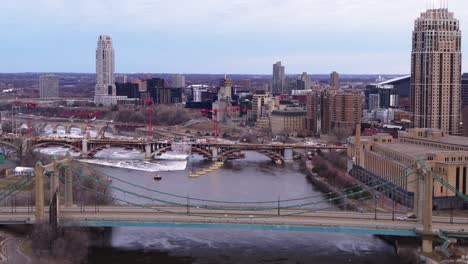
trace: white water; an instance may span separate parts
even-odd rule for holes
[[[111,148],[100,151],[96,154],[95,159],[80,159],[81,162],[104,166],[121,168],[126,169],[152,172],[165,171],[178,171],[185,170],[187,163],[187,155],[178,153],[171,152],[165,153],[153,162],[144,160],[144,154],[136,150],[126,150],[122,148]],[[80,153],[72,151],[64,147],[48,147],[44,148],[39,148],[34,151],[45,155],[56,156],[65,156],[68,152],[74,157],[79,157]]]

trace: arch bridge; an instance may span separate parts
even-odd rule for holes
[[[332,151],[339,150],[345,150],[347,147],[329,146],[313,146],[301,144],[259,144],[237,143],[223,143],[213,142],[197,143],[191,142],[183,143],[179,143],[167,141],[160,141],[148,140],[143,138],[131,139],[111,139],[107,138],[103,139],[93,138],[88,139],[84,138],[55,138],[41,137],[27,138],[3,135],[0,139],[0,146],[8,147],[19,154],[19,156],[32,151],[37,148],[55,146],[62,146],[71,150],[80,152],[83,157],[94,157],[96,153],[101,150],[116,147],[135,150],[145,153],[145,158],[150,159],[171,150],[178,145],[183,145],[185,150],[201,155],[206,159],[221,161],[242,158],[244,157],[243,152],[248,151],[254,151],[265,155],[274,161],[282,163],[292,161],[295,155],[294,151],[303,150],[304,152],[315,151],[319,149]]]

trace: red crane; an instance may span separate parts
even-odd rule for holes
[[[28,130],[28,135],[31,136],[32,136],[32,109],[37,107],[37,103],[31,102],[13,101],[12,104],[18,106],[26,106],[28,110],[28,118],[27,122]]]
[[[144,103],[147,107],[148,115],[148,138],[153,138],[153,103],[154,103],[152,98],[146,98],[145,100],[144,98]]]
[[[64,116],[69,117],[82,117],[82,116],[86,117],[87,121],[86,132],[86,138],[90,138],[90,123],[91,119],[95,119],[99,114],[99,112],[67,112],[69,113],[64,113]]]
[[[213,115],[213,134],[215,138],[216,142],[217,141],[219,132],[218,123],[218,112],[237,112],[241,111],[241,108],[239,107],[232,107],[230,108],[225,109],[227,110],[211,109],[201,109],[201,111],[200,111],[202,115],[206,115],[208,113],[212,113]]]

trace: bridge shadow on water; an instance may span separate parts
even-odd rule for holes
[[[353,263],[382,264],[394,264],[405,263],[394,252],[392,246],[375,237],[369,236],[326,234],[311,233],[307,234],[295,232],[237,231],[216,230],[158,229],[146,229],[146,235],[137,235],[139,229],[117,229],[113,231],[120,237],[115,240],[112,248],[93,248],[89,256],[89,263],[139,263],[143,264],[156,263],[167,263],[182,264],[189,263],[218,264],[251,263],[319,263],[330,264]]]

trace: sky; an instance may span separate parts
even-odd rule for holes
[[[462,31],[468,28],[468,0],[462,0],[0,0],[0,72],[95,72],[95,51],[99,34],[112,35],[116,61],[116,72],[123,73],[143,72],[154,73],[188,73],[271,74],[273,62],[280,61],[286,66],[286,74],[304,73],[327,73],[334,71],[346,74],[407,74],[410,68],[411,36],[415,19],[429,6],[440,7],[442,2],[447,2],[450,9],[460,21]],[[468,55],[468,45],[464,42],[463,53]],[[467,70],[468,62],[463,59],[463,69]]]

